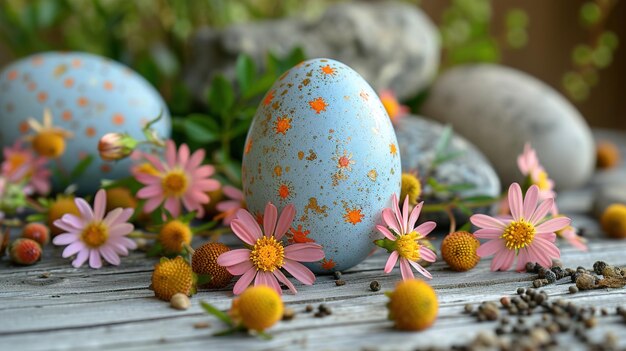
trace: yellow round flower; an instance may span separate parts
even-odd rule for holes
[[[626,238],[626,205],[617,203],[608,206],[601,217],[600,222],[602,228],[608,236],[614,238],[618,239],[622,239]]]
[[[167,259],[165,258],[155,265],[152,277],[152,287],[155,293],[155,296],[164,301],[169,301],[174,294],[179,293],[190,295],[193,285],[193,274],[191,266],[181,257],[179,256],[174,259]]]
[[[421,331],[431,326],[436,319],[438,311],[438,301],[435,292],[430,285],[420,280],[410,279],[398,283],[395,290],[389,294],[390,301],[387,306],[389,311],[389,319],[395,322],[395,328],[400,330],[415,331]]]
[[[401,189],[400,198],[402,202],[408,194],[409,198],[409,203],[412,205],[416,205],[419,198],[421,194],[421,183],[419,179],[414,175],[410,173],[402,173],[401,180]]]
[[[596,149],[596,162],[597,168],[602,169],[606,169],[614,167],[619,164],[620,160],[620,152],[616,145],[610,142],[603,141],[597,144]]]
[[[234,299],[230,312],[231,317],[236,322],[241,324],[250,330],[263,331],[269,328],[275,324],[282,318],[284,306],[279,294],[270,287],[263,285],[247,288],[238,298]]]
[[[476,266],[480,259],[476,252],[480,244],[479,240],[470,233],[465,231],[461,231],[457,232],[451,233],[444,238],[441,247],[442,256],[445,262],[455,271],[466,271],[471,269]]]
[[[106,211],[108,212],[114,209],[119,208],[131,208],[135,209],[137,206],[137,201],[129,189],[125,187],[114,187],[106,190],[106,196],[107,202]]]
[[[68,214],[72,214],[80,217],[80,213],[74,201],[74,196],[59,196],[54,201],[49,204],[47,215],[47,225],[50,229],[53,237],[64,232],[65,231],[53,225],[54,220],[60,219],[63,215]]]
[[[39,133],[33,137],[32,141],[33,149],[40,155],[49,158],[57,158],[63,154],[65,150],[66,146],[65,138],[57,133],[49,131]]]
[[[158,240],[166,252],[171,253],[180,253],[183,248],[183,244],[191,244],[192,232],[188,224],[178,220],[171,220],[163,225],[158,235]]]
[[[221,243],[209,242],[196,249],[192,257],[192,268],[194,273],[211,276],[211,281],[203,286],[211,289],[222,288],[229,284],[233,277],[226,268],[217,264],[217,259],[221,254],[230,250],[227,246]]]

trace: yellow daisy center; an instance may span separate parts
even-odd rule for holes
[[[396,241],[396,251],[399,253],[400,257],[405,258],[412,261],[417,261],[420,259],[420,255],[419,250],[421,245],[418,243],[419,233],[415,231],[413,231],[407,234],[401,235]]]
[[[52,158],[56,158],[60,156],[64,153],[66,144],[64,137],[60,133],[53,131],[42,131],[33,137],[32,142],[33,149],[40,155],[45,157]]]
[[[284,258],[284,248],[281,242],[279,242],[273,237],[268,237],[264,236],[257,240],[250,254],[250,258],[253,264],[258,270],[266,271],[273,271],[278,268],[282,267]]]
[[[166,196],[182,196],[185,192],[187,188],[188,184],[188,180],[186,174],[181,170],[172,170],[163,177],[162,181],[162,185],[164,192]]]
[[[534,184],[538,186],[540,190],[549,190],[550,188],[549,178],[547,172],[543,171],[539,171],[537,175],[535,181],[534,179]]]
[[[536,232],[534,225],[522,219],[518,221],[514,221],[509,224],[505,229],[504,233],[502,234],[501,238],[505,240],[505,246],[510,250],[523,248],[529,245],[533,242]]]
[[[84,228],[81,234],[81,239],[88,247],[93,248],[97,248],[103,245],[107,240],[109,236],[108,229],[102,222],[92,222]]]

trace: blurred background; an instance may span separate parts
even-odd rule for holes
[[[498,1],[476,0],[415,0],[406,2],[419,6],[437,26],[442,38],[441,70],[457,64],[469,62],[499,62],[522,70],[542,80],[561,92],[573,102],[591,126],[626,130],[626,105],[623,100],[626,78],[626,59],[624,50],[619,48],[619,39],[626,36],[626,3],[618,0],[553,0],[506,0]],[[290,17],[313,21],[340,0],[210,0],[185,1],[173,0],[3,0],[0,4],[0,67],[16,59],[38,52],[50,50],[74,50],[91,52],[109,57],[131,66],[157,87],[168,103],[173,115],[186,115],[198,110],[184,82],[186,68],[193,59],[196,33],[207,27],[218,29],[235,24]],[[409,97],[408,102],[417,100]]]

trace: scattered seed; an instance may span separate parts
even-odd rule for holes
[[[283,312],[282,320],[285,321],[293,320],[294,319],[296,314],[294,309],[290,308],[285,308]]]
[[[525,293],[525,289],[522,287],[521,287],[517,289],[517,294],[520,295],[524,294]]]
[[[525,268],[526,272],[530,273],[534,271],[535,264],[530,262],[527,262],[525,266]]]
[[[584,274],[580,274],[576,280],[576,287],[581,290],[587,290],[594,289],[596,285],[596,281],[595,277],[589,274],[585,273]]]
[[[379,291],[381,287],[379,282],[375,280],[370,283],[370,290],[375,291],[373,292]]]
[[[464,308],[464,312],[468,314],[472,313],[474,309],[473,305],[471,304],[465,304]]]
[[[46,279],[50,277],[50,272],[43,272],[39,277],[39,278]]]
[[[598,323],[597,318],[593,317],[591,317],[589,318],[584,320],[585,327],[588,329],[590,329],[594,328],[597,324]]]
[[[172,297],[170,301],[170,305],[174,308],[180,310],[186,310],[190,307],[191,303],[188,296],[182,293],[177,293],[172,296]]]
[[[596,274],[601,275],[603,274],[603,271],[606,266],[607,268],[607,266],[606,262],[602,261],[596,261],[593,265],[593,270]]]
[[[193,326],[196,329],[205,329],[210,327],[211,325],[207,322],[196,322],[198,323],[194,323]]]
[[[334,279],[336,280],[340,280],[342,277],[342,272],[338,271],[335,271],[334,274]]]
[[[312,312],[314,309],[315,308],[311,305],[307,305],[305,308],[305,312],[308,313]]]
[[[511,304],[511,302],[509,298],[505,296],[500,299],[500,304],[501,302],[502,306],[507,307]]]
[[[342,286],[346,284],[347,283],[343,280],[335,280],[336,287],[337,286]]]
[[[569,293],[574,294],[578,292],[580,290],[575,286],[573,285],[569,287]]]

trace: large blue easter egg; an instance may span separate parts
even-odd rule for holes
[[[78,186],[79,193],[91,193],[98,189],[101,179],[115,179],[129,175],[130,160],[112,163],[101,160],[97,149],[99,138],[108,132],[123,132],[142,139],[142,127],[163,111],[164,117],[152,127],[165,138],[170,134],[171,124],[167,107],[158,92],[142,77],[127,67],[109,59],[91,54],[75,52],[49,52],[39,54],[16,61],[0,72],[0,144],[4,146],[11,145],[17,139],[33,133],[26,120],[32,117],[41,123],[44,109],[49,108],[53,117],[53,125],[74,133],[72,138],[67,140],[67,147],[58,164],[51,162],[51,166],[60,166],[67,174],[85,157],[92,155],[94,160],[80,177],[71,181]]]
[[[364,260],[375,249],[372,242],[381,236],[374,227],[381,222],[381,210],[391,205],[392,194],[400,192],[401,176],[400,156],[395,134],[389,118],[377,95],[358,73],[342,63],[328,59],[315,59],[301,63],[285,73],[266,94],[259,107],[248,132],[243,159],[243,187],[248,209],[254,214],[261,215],[268,201],[274,203],[280,210],[290,203],[295,205],[297,214],[286,240],[292,242],[315,242],[323,246],[326,256],[323,261],[307,264],[316,273],[347,269]]]

